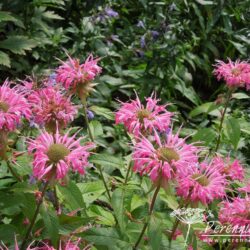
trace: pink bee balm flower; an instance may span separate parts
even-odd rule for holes
[[[74,92],[81,92],[77,94],[84,95],[85,95],[91,91],[94,85],[94,84],[89,83],[100,73],[101,73],[102,69],[101,67],[97,65],[97,62],[101,59],[97,58],[95,60],[91,54],[83,64],[80,64],[80,63],[79,59],[74,59],[69,56],[67,57],[69,58],[67,62],[62,62],[62,64],[56,71],[57,77],[56,75],[56,80],[57,82],[61,82],[66,89],[70,89]]]
[[[21,122],[22,117],[29,119],[31,115],[31,113],[29,105],[23,94],[17,87],[11,88],[9,82],[5,81],[5,83],[1,86],[0,87],[0,130],[11,131],[15,130],[16,128]]]
[[[32,110],[35,123],[39,124],[40,126],[44,126],[51,131],[55,131],[57,124],[60,128],[62,127],[66,127],[69,122],[73,121],[73,120],[77,113],[77,108],[71,103],[70,98],[63,96],[61,92],[57,90],[52,87],[48,87],[43,89],[38,90],[29,95],[28,100],[32,106]]]
[[[121,123],[125,126],[128,131],[136,136],[138,136],[142,133],[148,132],[152,133],[153,129],[155,129],[159,132],[165,132],[169,127],[171,122],[171,118],[173,113],[166,111],[166,105],[158,105],[159,100],[155,98],[151,97],[146,98],[146,105],[144,106],[141,102],[137,96],[136,100],[132,100],[131,102],[127,103],[123,103],[120,109],[116,113],[115,120],[117,124]]]
[[[48,179],[54,177],[57,179],[61,179],[65,177],[70,168],[78,172],[83,175],[85,172],[85,168],[88,164],[88,158],[90,154],[88,151],[94,147],[94,143],[89,143],[84,146],[79,145],[82,138],[76,139],[76,134],[72,136],[69,136],[69,131],[64,135],[60,135],[57,129],[56,135],[52,135],[45,131],[44,130],[39,137],[34,140],[29,140],[29,144],[28,151],[34,153],[33,168],[33,175],[38,179]]]
[[[215,68],[214,73],[218,80],[222,79],[223,78],[228,86],[231,87],[242,87],[246,86],[247,90],[248,89],[250,88],[250,65],[248,62],[244,61],[240,62],[238,59],[235,63],[229,59],[228,63],[218,60],[216,66],[215,64]]]
[[[242,198],[241,198],[235,197],[232,202],[226,201],[222,202],[221,204],[222,206],[219,212],[219,218],[220,222],[224,223],[228,223],[235,226],[244,226],[249,227],[250,223],[250,197]]]
[[[197,164],[192,164],[187,168],[187,172],[180,172],[177,178],[178,182],[177,193],[178,195],[190,200],[193,202],[200,202],[206,205],[210,203],[215,199],[224,197],[226,194],[225,189],[227,182],[224,176],[220,172],[220,165],[217,165],[212,162],[209,164],[205,163]]]
[[[156,182],[160,179],[166,180],[173,178],[176,172],[184,171],[190,163],[197,162],[198,160],[197,153],[198,155],[199,149],[191,144],[186,144],[185,139],[178,138],[179,132],[175,136],[170,129],[165,141],[162,143],[156,132],[155,135],[155,140],[153,143],[144,137],[134,145],[134,151],[132,155],[134,162],[134,166],[133,170],[140,173],[141,175],[148,174],[153,182]]]
[[[226,177],[232,180],[237,180],[242,181],[244,178],[244,169],[240,163],[239,160],[234,160],[232,163],[231,161],[229,157],[228,157],[225,159],[224,159],[220,157],[216,157],[213,159],[213,163],[218,166],[220,165],[220,173],[226,175]]]

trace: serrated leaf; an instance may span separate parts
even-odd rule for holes
[[[110,250],[120,250],[122,249],[131,250],[132,248],[131,244],[122,240],[120,236],[116,230],[112,228],[93,228],[84,233],[84,239],[90,242],[94,243],[94,245],[99,246],[105,246]]]
[[[114,120],[114,115],[112,111],[110,109],[102,107],[96,106],[90,106],[92,107],[88,108],[98,115],[105,117],[105,118],[110,120]]]
[[[44,207],[41,209],[41,213],[43,221],[45,226],[45,230],[47,234],[51,240],[53,245],[56,246],[59,238],[59,223],[57,215],[54,213],[56,212],[48,211],[48,209]]]
[[[24,25],[22,21],[16,17],[14,16],[9,12],[4,11],[0,11],[0,23],[3,22],[9,22],[7,21],[15,23],[16,25],[22,28],[24,28]]]
[[[92,134],[94,137],[95,138],[101,135],[103,135],[103,130],[102,125],[99,121],[95,120],[94,120],[90,122],[89,127],[90,125],[90,129],[92,133]]]
[[[217,105],[213,102],[206,102],[208,103],[204,103],[201,105],[192,110],[189,114],[190,117],[194,117],[200,114],[205,114],[203,113],[207,114],[212,111],[216,109],[217,107]]]
[[[121,230],[123,233],[125,230],[125,224],[124,217],[125,213],[124,208],[124,193],[125,191],[121,189],[118,188],[113,192],[111,201],[114,212]]]
[[[237,119],[232,117],[228,119],[226,123],[226,132],[228,136],[228,138],[232,144],[235,150],[237,150],[238,144],[240,140],[241,131],[240,129],[240,125]]]
[[[148,231],[149,240],[149,244],[150,244],[152,249],[157,250],[161,249],[160,248],[162,235],[162,225],[161,220],[156,217],[153,214],[150,219]]]
[[[50,19],[63,20],[64,18],[60,16],[53,11],[45,11],[47,12],[43,12],[43,14],[42,14],[44,18]]]
[[[11,67],[10,63],[10,59],[8,55],[9,54],[3,53],[5,52],[0,51],[0,64],[6,66],[7,67]]]
[[[200,128],[194,136],[193,135],[192,141],[195,142],[203,142],[205,146],[207,146],[216,138],[216,134],[214,130],[210,128],[201,128],[201,130]]]
[[[69,181],[69,183],[65,186],[58,185],[57,187],[60,193],[60,197],[63,201],[64,205],[68,207],[73,210],[76,210],[80,208],[83,209],[85,206],[83,199],[82,194],[78,187],[73,181]]]
[[[123,168],[123,160],[121,158],[106,154],[95,154],[90,157],[90,162],[100,165],[102,167],[107,168],[107,169],[111,167],[114,168]]]
[[[21,55],[25,55],[25,51],[27,50],[31,50],[33,48],[37,46],[37,45],[35,41],[24,36],[9,36],[8,38],[2,41],[0,41],[0,48],[7,49],[11,51],[13,53]]]

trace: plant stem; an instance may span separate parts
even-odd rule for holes
[[[43,198],[44,196],[49,183],[49,181],[47,181],[44,186],[42,190],[42,193],[40,199],[38,200],[36,209],[33,217],[31,221],[30,225],[28,229],[21,245],[20,250],[24,250],[25,248],[26,243],[29,237],[31,232],[34,225],[39,212],[40,207],[43,201]]]
[[[153,196],[150,206],[149,211],[148,218],[144,225],[142,230],[137,241],[136,242],[133,248],[135,250],[136,250],[146,230],[149,223],[150,218],[152,214],[155,202],[160,189],[161,185],[159,184],[156,189]]]
[[[226,110],[227,110],[231,95],[233,91],[234,90],[229,89],[226,96],[226,100],[224,109],[222,115],[219,127],[218,136],[216,145],[215,150],[215,152],[217,152],[219,148],[221,140],[221,133],[222,129],[225,116],[226,112]]]
[[[132,166],[131,161],[128,166],[128,167],[125,179],[124,184],[125,186],[127,184],[130,171]]]
[[[13,176],[13,178],[14,176],[16,180],[20,182],[22,181],[22,180],[14,170],[10,164],[11,163],[7,160],[6,159],[6,163],[9,170]]]
[[[52,191],[54,191],[55,203],[55,208],[58,214],[59,212],[60,214],[60,206],[57,194],[56,187],[57,186],[54,186],[54,190]]]
[[[81,100],[83,107],[84,113],[84,117],[87,127],[89,136],[92,142],[96,142],[94,140],[94,137],[91,131],[88,118],[87,113],[87,109],[86,98],[81,98]],[[105,179],[101,166],[96,165],[100,173],[101,178],[105,187],[109,200],[111,201],[111,195],[106,182]]]

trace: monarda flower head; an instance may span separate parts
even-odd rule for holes
[[[224,197],[226,195],[225,190],[227,183],[225,176],[220,173],[221,164],[216,165],[212,162],[208,164],[204,162],[202,163],[197,163],[191,164],[187,166],[186,171],[179,172],[177,178],[178,185],[177,190],[178,195],[193,202],[200,202],[206,205],[210,203],[215,199]]]
[[[222,202],[221,204],[221,208],[219,212],[219,219],[221,223],[228,223],[234,226],[243,226],[248,227],[248,231],[249,230],[250,220],[250,197],[246,196],[248,197],[243,198],[239,198],[239,197],[234,198],[232,202],[226,201]]]
[[[146,134],[147,132],[152,133],[154,129],[160,132],[165,132],[169,127],[171,122],[171,118],[173,113],[166,111],[166,105],[158,105],[159,100],[153,97],[153,96],[146,98],[146,105],[144,106],[141,102],[137,96],[136,100],[132,100],[131,102],[126,103],[122,103],[121,108],[116,112],[115,119],[117,125],[121,123],[125,126],[129,133],[133,134],[138,137],[141,134]]]
[[[72,122],[77,113],[77,109],[71,102],[69,97],[65,97],[60,91],[52,87],[49,87],[35,91],[29,95],[28,99],[32,107],[33,119],[35,123],[41,126],[45,126],[47,130],[54,132],[56,131],[56,127],[62,128],[66,127],[68,123]]]
[[[69,131],[64,135],[60,135],[58,129],[57,132],[53,135],[45,131],[42,132],[40,136],[33,140],[32,139],[28,140],[29,147],[28,148],[29,152],[34,154],[33,167],[33,176],[40,180],[53,178],[60,179],[64,178],[70,169],[70,168],[74,171],[78,172],[83,175],[85,174],[85,168],[88,164],[88,158],[90,154],[89,150],[95,147],[93,143],[88,143],[81,147],[80,140],[84,138],[76,139],[76,134],[72,136],[69,136]]]
[[[65,62],[62,62],[62,64],[56,71],[56,81],[62,83],[66,90],[70,89],[73,93],[79,94],[77,95],[81,98],[82,98],[87,96],[89,92],[93,89],[94,84],[92,82],[99,73],[101,73],[102,69],[101,67],[97,65],[97,64],[100,59],[98,58],[96,59],[95,60],[91,54],[86,60],[85,62],[81,64],[79,60],[80,59],[75,59],[68,56],[69,59]]]
[[[17,126],[21,124],[21,121],[22,117],[29,119],[31,115],[31,112],[30,107],[24,95],[16,86],[12,88],[10,87],[10,83],[6,81],[5,80],[4,84],[0,87],[0,130],[8,131],[12,131],[16,129]]]
[[[217,60],[217,64],[215,66],[214,74],[217,78],[218,80],[223,79],[224,79],[227,85],[232,88],[239,87],[246,87],[246,89],[250,89],[250,65],[247,61],[242,61],[242,62],[238,60],[234,62],[229,59],[228,63],[222,62],[224,61]]]
[[[225,175],[228,179],[233,180],[237,180],[242,181],[244,178],[244,169],[238,160],[231,161],[229,157],[228,157],[224,159],[223,158],[218,156],[218,157],[213,158],[213,163],[211,164],[215,164],[220,170],[221,174]]]
[[[132,156],[134,161],[134,166],[133,170],[141,174],[141,175],[148,174],[153,182],[162,181],[166,181],[173,178],[177,172],[185,170],[189,164],[199,161],[197,156],[199,149],[191,144],[186,144],[185,139],[179,138],[179,131],[177,134],[173,134],[171,129],[167,135],[166,139],[162,143],[157,133],[155,133],[155,139],[153,142],[148,139],[143,137],[135,144],[134,149]]]

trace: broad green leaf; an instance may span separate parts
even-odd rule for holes
[[[13,243],[15,238],[15,235],[18,234],[17,229],[15,226],[7,224],[4,224],[0,225],[0,240],[6,244],[9,243]]]
[[[213,1],[201,0],[196,0],[196,2],[200,3],[202,5],[212,5],[215,3]]]
[[[148,231],[149,243],[152,249],[157,250],[161,249],[160,248],[162,235],[162,225],[161,220],[153,215],[152,215],[150,219]]]
[[[213,102],[209,102],[205,103],[199,106],[194,109],[189,113],[190,117],[194,117],[200,114],[205,114],[203,113],[207,114],[212,111],[216,109],[217,107],[217,105]]]
[[[124,207],[124,192],[126,191],[118,188],[113,192],[111,201],[113,209],[119,224],[121,231],[124,232],[125,230],[125,223],[124,218],[125,214]]]
[[[6,39],[2,41],[0,41],[0,48],[7,49],[16,54],[23,55],[25,55],[25,51],[28,50],[30,50],[38,45],[36,43],[35,41],[24,36],[20,36],[16,35],[17,36],[10,36]]]
[[[105,210],[102,206],[92,205],[88,208],[87,212],[88,216],[93,217],[95,217],[95,223],[109,226],[113,226],[115,225],[115,221],[114,217],[112,213],[106,209]]]
[[[84,233],[84,239],[91,243],[94,243],[94,245],[99,246],[106,246],[108,250],[120,250],[124,249],[128,250],[132,250],[132,244],[129,243],[125,241],[121,240],[121,236],[118,233],[114,228],[93,228]]]
[[[124,84],[123,83],[123,82],[121,78],[117,78],[107,75],[103,75],[105,76],[100,77],[100,80],[105,82],[109,84],[115,86]]]
[[[56,246],[59,239],[59,223],[58,218],[55,212],[50,211],[49,212],[47,207],[46,209],[44,205],[41,209],[41,213],[42,217],[45,227],[45,231],[47,235],[51,240],[53,245]]]
[[[8,55],[9,54],[3,53],[5,52],[0,51],[0,65],[3,65],[7,67],[11,67],[10,63],[10,59]]]
[[[88,224],[91,219],[92,218],[83,218],[75,216],[71,216],[63,214],[62,214],[58,216],[59,224],[59,233],[63,235],[68,235],[79,228],[83,227]]]
[[[93,181],[95,182],[78,183],[77,185],[82,194],[84,202],[87,204],[89,204],[93,202],[93,201],[97,199],[105,192],[105,188],[102,181]]]
[[[121,158],[106,154],[95,154],[90,157],[90,161],[93,163],[100,165],[102,167],[107,168],[111,167],[114,168],[123,168],[123,160]]]
[[[99,121],[95,120],[94,120],[90,122],[89,127],[90,125],[90,129],[92,133],[92,134],[94,137],[95,138],[101,135],[103,135],[103,130],[102,125]]]
[[[57,187],[60,193],[60,198],[65,206],[68,207],[73,210],[82,209],[86,208],[83,200],[82,194],[78,187],[75,183],[74,181],[69,181],[69,183],[65,186],[58,185]]]
[[[240,130],[240,125],[237,119],[232,117],[226,121],[226,132],[228,136],[228,138],[232,144],[235,150],[237,150],[238,144],[240,140],[241,131]]]
[[[201,128],[201,130],[200,128],[194,136],[193,135],[192,141],[195,142],[203,142],[205,146],[207,146],[216,138],[216,134],[214,130],[210,128]]]
[[[90,106],[92,107],[88,108],[98,115],[105,117],[105,118],[110,120],[114,120],[114,115],[112,111],[110,109],[102,107],[96,106]]]
[[[59,20],[63,20],[64,18],[60,16],[53,11],[45,11],[47,12],[43,12],[43,14],[42,14],[44,18],[53,19]]]
[[[250,98],[249,95],[248,95],[244,93],[233,93],[232,96],[233,98],[238,99],[249,99]]]

